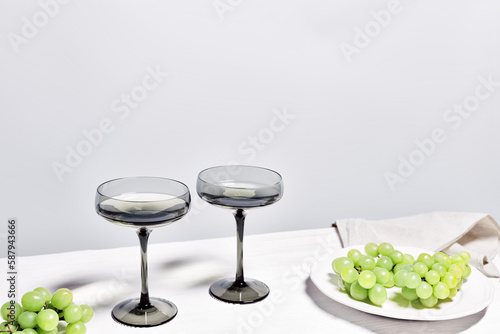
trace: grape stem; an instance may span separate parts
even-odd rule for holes
[[[0,332],[5,333],[11,333],[11,334],[15,332],[19,329],[19,325],[16,325],[16,327],[14,331],[13,331],[9,329],[5,331],[0,331]]]

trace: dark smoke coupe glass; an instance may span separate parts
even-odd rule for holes
[[[233,214],[236,220],[237,234],[237,264],[236,277],[222,279],[212,284],[209,290],[211,296],[224,302],[240,304],[254,303],[263,300],[269,293],[269,288],[262,282],[254,279],[244,278],[243,269],[243,245],[244,223],[246,214],[245,210],[266,206],[275,203],[283,196],[283,184],[281,176],[277,173],[269,169],[259,167],[234,165],[214,167],[201,171],[198,176],[197,183],[197,193],[202,199],[215,206],[233,210]]]
[[[189,211],[190,201],[190,192],[186,185],[180,182],[170,179],[154,177],[130,177],[111,180],[98,186],[95,201],[95,207],[98,214],[107,220],[118,225],[135,228],[139,237],[141,253],[141,293],[140,298],[126,300],[115,306],[112,312],[113,319],[122,324],[137,327],[150,327],[163,324],[173,319],[177,313],[177,307],[171,302],[165,299],[149,297],[148,282],[147,247],[149,236],[153,228],[169,225],[183,217]]]

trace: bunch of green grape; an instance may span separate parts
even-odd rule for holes
[[[409,301],[419,300],[422,305],[429,308],[436,306],[439,301],[454,297],[460,289],[464,280],[471,275],[470,260],[470,253],[463,251],[451,257],[439,251],[433,255],[422,253],[415,260],[412,255],[403,253],[395,249],[391,244],[384,242],[379,245],[372,243],[366,244],[364,248],[365,254],[356,249],[349,250],[347,256],[336,258],[332,263],[334,272],[340,275],[342,284],[346,291],[353,299],[361,301],[368,299],[371,303],[380,306],[387,300],[387,289],[394,287],[401,288],[401,295]]]
[[[21,300],[21,304],[8,302],[2,305],[0,310],[2,318],[7,321],[0,324],[0,333],[27,334],[57,334],[58,330],[58,325],[61,320],[67,322],[66,330],[66,334],[82,334],[86,333],[85,323],[89,322],[93,316],[93,309],[87,305],[78,305],[73,302],[73,293],[68,289],[59,289],[52,295],[48,289],[40,287],[23,295]]]

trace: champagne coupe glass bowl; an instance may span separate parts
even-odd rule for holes
[[[159,298],[150,298],[148,287],[147,244],[152,229],[168,225],[180,219],[189,211],[190,201],[190,192],[186,185],[176,180],[156,177],[129,177],[110,180],[98,186],[95,201],[96,212],[101,216],[112,223],[137,229],[141,250],[141,293],[140,298],[127,300],[115,306],[112,312],[112,316],[117,322],[134,327],[150,327],[159,325],[167,322],[174,318],[177,313],[177,307],[169,301]]]
[[[231,278],[222,279],[212,284],[209,290],[212,297],[230,303],[244,304],[257,302],[265,298],[269,293],[269,288],[264,283],[254,279],[244,278],[243,267],[243,239],[246,210],[266,206],[274,203],[281,199],[283,192],[283,186],[282,177],[277,172],[261,167],[238,165],[233,166],[229,165],[209,168],[200,172],[197,181],[197,193],[202,199],[215,206],[234,210],[233,214],[235,218],[237,227],[237,267],[235,279]]]

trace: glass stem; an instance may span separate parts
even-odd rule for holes
[[[137,232],[139,239],[140,243],[141,257],[141,294],[139,306],[141,308],[147,308],[151,306],[149,297],[148,284],[148,271],[147,254],[147,250],[148,240],[151,230],[144,228],[140,228]]]
[[[244,283],[243,264],[243,242],[244,228],[244,224],[246,213],[243,209],[237,209],[233,214],[235,218],[236,222],[237,230],[237,259],[236,282],[238,283]]]

